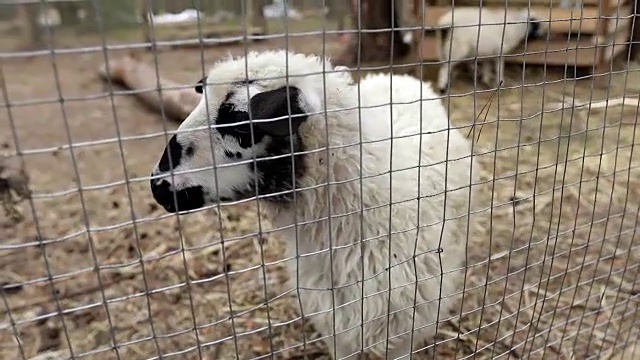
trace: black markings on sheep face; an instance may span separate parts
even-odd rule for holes
[[[252,145],[261,143],[265,135],[283,137],[287,137],[291,134],[295,134],[299,125],[306,120],[305,112],[300,106],[299,101],[301,94],[298,88],[290,86],[256,94],[251,99],[249,103],[252,119],[261,120],[278,118],[276,121],[249,123],[250,118],[249,111],[241,110],[230,100],[236,95],[236,91],[230,91],[218,109],[216,124],[217,130],[223,137],[228,136],[235,138],[243,149],[249,149]],[[293,126],[290,134],[289,125]],[[243,83],[252,83],[252,80]],[[291,115],[291,119],[287,118]]]
[[[254,144],[266,142],[265,152],[254,162],[247,163],[250,172],[254,174],[251,186],[247,189],[236,191],[234,196],[237,200],[256,196],[256,185],[259,195],[264,195],[285,192],[281,194],[265,197],[269,201],[284,202],[293,200],[292,194],[294,175],[297,180],[303,173],[302,155],[291,156],[292,151],[296,153],[302,151],[299,137],[297,132],[298,128],[307,118],[299,102],[301,94],[299,89],[295,87],[283,88],[260,93],[252,97],[249,105],[254,119],[266,119],[281,118],[272,122],[261,122],[253,123],[253,142],[251,136],[251,124],[246,124],[217,128],[223,136],[231,136],[236,139],[242,148],[248,148]],[[234,94],[230,92],[218,111],[218,124],[232,124],[239,121],[246,121],[250,118],[248,112],[234,110],[234,105],[229,103]],[[243,156],[238,151],[234,154],[227,150],[224,155],[230,159],[240,160]]]
[[[303,151],[298,131],[299,126],[308,118],[301,104],[301,93],[298,88],[289,86],[255,94],[243,104],[239,87],[232,87],[218,107],[214,131],[219,139],[214,150],[219,158],[215,164],[224,165],[215,171],[206,169],[210,164],[206,152],[202,152],[202,137],[184,133],[171,137],[150,181],[151,191],[155,200],[168,212],[195,210],[218,201],[235,201],[257,196],[272,202],[287,202],[293,199],[293,183],[304,173],[303,155],[291,156],[292,152]],[[234,166],[233,164],[253,158],[249,154],[255,154],[257,160]],[[253,119],[266,121],[249,123],[249,111]],[[173,176],[168,176],[172,169],[177,169]]]
[[[175,134],[170,139],[163,153],[158,165],[158,170],[161,172],[169,172],[172,168],[176,168],[180,165],[183,154],[183,147],[179,144]]]
[[[529,40],[538,39],[544,36],[542,29],[541,24],[539,19],[534,18],[530,18],[529,20],[529,24],[527,37]]]
[[[233,152],[229,150],[225,149],[224,152],[225,157],[235,160],[241,160],[242,158],[242,154],[239,152]]]
[[[303,176],[305,171],[304,154],[299,154],[304,150],[297,135],[289,141],[289,139],[275,138],[270,142],[264,155],[252,162],[247,164],[251,172],[257,174],[258,184],[257,189],[259,195],[275,194],[264,198],[267,201],[279,203],[284,203],[293,201],[294,197],[293,193],[294,183],[298,183],[299,179]],[[245,199],[256,195],[256,184],[254,183],[250,190],[243,191],[239,191],[234,195],[238,199]],[[294,155],[292,156],[292,146]]]
[[[250,119],[248,111],[237,110],[235,104],[229,100],[236,94],[233,90],[227,94],[225,99],[218,109],[216,125],[218,125],[217,130],[222,136],[230,136],[235,138],[243,149],[248,149],[253,145],[261,142],[265,134],[254,126],[253,139],[251,132],[251,125],[247,121]]]

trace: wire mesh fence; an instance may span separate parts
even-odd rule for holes
[[[0,199],[4,211],[0,220],[0,357],[4,359],[263,359],[336,359],[366,353],[369,358],[637,359],[638,323],[638,164],[636,143],[639,83],[635,50],[635,3],[620,0],[567,2],[500,0],[442,2],[357,0],[351,1],[34,1],[0,1],[0,149]]]

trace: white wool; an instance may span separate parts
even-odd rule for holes
[[[477,57],[493,57],[489,59],[477,59],[482,66],[483,81],[488,84],[490,76],[490,64],[494,65],[496,81],[496,86],[503,80],[504,64],[503,58],[497,56],[510,53],[523,41],[529,32],[529,13],[527,9],[507,10],[473,7],[462,7],[450,10],[441,16],[437,25],[446,29],[446,36],[442,39],[442,30],[437,30],[439,53],[440,60],[446,62],[440,66],[438,81],[438,89],[443,92],[450,80],[453,67],[460,62]]]
[[[258,81],[248,87],[251,93],[279,88],[287,84],[298,87],[302,93],[301,104],[310,115],[298,130],[304,152],[304,173],[298,181],[295,201],[291,204],[264,201],[261,205],[277,228],[286,227],[281,233],[288,251],[289,284],[300,297],[302,315],[322,335],[334,358],[344,358],[359,351],[363,343],[367,353],[384,359],[388,327],[389,331],[389,359],[400,357],[432,340],[436,322],[448,318],[454,303],[452,295],[461,290],[465,253],[469,207],[470,183],[477,183],[478,169],[472,169],[471,144],[460,131],[450,129],[447,113],[430,85],[410,76],[380,74],[367,76],[360,81],[360,91],[347,72],[322,73],[334,69],[330,62],[317,57],[278,51],[251,53],[245,58],[227,59],[215,65],[208,75],[208,82],[228,82],[244,79],[246,66],[249,79],[272,78]],[[229,90],[225,85],[206,85],[202,101],[180,128],[191,128],[207,124],[207,105],[214,113]],[[223,191],[245,184],[250,173],[218,169],[218,185]],[[245,151],[223,139],[214,133],[215,150]],[[197,178],[193,174],[188,180],[202,185],[212,174],[208,173]],[[256,156],[264,155],[263,149],[253,146]],[[288,67],[289,79],[272,79],[284,75]],[[201,137],[199,144],[208,144],[208,137]],[[217,164],[231,161],[220,156]]]
[[[225,96],[228,88],[225,84],[244,79],[246,72],[263,91],[275,89],[287,85],[298,87],[302,92],[308,109],[317,112],[322,111],[323,94],[323,71],[331,71],[333,68],[330,62],[319,57],[276,50],[277,51],[253,52],[248,53],[246,57],[240,58],[229,57],[215,64],[207,74],[207,82],[200,103],[181,125],[180,128],[189,128],[207,125],[206,111],[207,105],[212,112],[220,105],[211,101],[221,101]],[[347,72],[337,72],[325,77],[325,82],[328,89],[337,88],[347,85],[351,80]],[[334,92],[328,90],[327,95],[331,96]],[[326,102],[331,103],[332,98],[328,98]],[[250,92],[253,87],[249,86]]]
[[[430,340],[436,328],[428,325],[447,318],[454,301],[450,296],[460,290],[462,275],[458,270],[464,267],[470,182],[476,182],[478,170],[471,171],[471,143],[457,130],[447,131],[449,124],[446,112],[430,85],[410,76],[370,75],[360,81],[362,148],[361,155],[358,109],[311,116],[299,129],[306,152],[306,173],[298,183],[298,188],[311,188],[297,193],[295,207],[264,203],[277,227],[286,227],[298,222],[297,233],[292,227],[283,232],[291,260],[289,264],[291,286],[298,284],[303,314],[324,337],[336,332],[336,348],[331,337],[325,340],[332,353],[341,358],[359,351],[363,334],[365,351],[384,358],[389,319],[389,359],[407,355],[413,349],[410,341],[413,323],[415,348]],[[344,85],[327,88],[327,108],[333,110],[359,106],[357,87]],[[333,73],[327,76],[329,85],[339,83]],[[327,180],[333,183],[328,195],[326,186]],[[420,281],[416,292],[415,286],[416,274]],[[363,293],[366,299],[363,307],[360,300]],[[417,164],[424,166],[418,175]],[[445,206],[445,181],[448,189]],[[360,215],[361,199],[365,210]],[[389,275],[392,289],[389,300]],[[423,136],[420,140],[421,114]],[[442,225],[445,208],[447,221]],[[393,170],[390,183],[390,160]],[[441,270],[446,273],[440,283]],[[319,90],[314,85],[306,89]],[[418,210],[418,195],[422,199]],[[417,232],[418,222],[423,228]],[[334,250],[328,252],[330,242]],[[393,268],[389,274],[389,260]],[[363,269],[365,281],[362,289]],[[327,145],[331,148],[327,157]],[[392,234],[389,241],[389,226]]]

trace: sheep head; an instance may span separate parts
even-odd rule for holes
[[[299,132],[309,118],[322,116],[324,100],[324,86],[342,86],[351,80],[347,73],[332,73],[323,80],[324,72],[334,70],[326,59],[281,51],[270,51],[261,53],[250,53],[245,57],[225,59],[213,66],[207,75],[195,87],[195,91],[202,94],[201,101],[179,127],[176,134],[171,137],[152,173],[150,184],[154,199],[169,212],[193,210],[222,201],[235,201],[258,196],[268,201],[285,202],[292,200],[293,179],[304,171],[300,155],[292,155],[302,150]]]

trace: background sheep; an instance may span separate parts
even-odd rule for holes
[[[329,61],[316,57],[279,51],[249,54],[246,58],[228,59],[215,65],[207,77],[226,84],[201,84],[196,88],[205,94],[198,106],[180,126],[179,131],[207,126],[208,119],[217,126],[209,132],[205,128],[172,136],[152,176],[151,187],[155,200],[169,212],[193,210],[218,201],[246,199],[259,194],[263,208],[267,211],[287,242],[291,287],[298,283],[302,314],[324,337],[333,357],[342,358],[359,352],[363,345],[368,353],[384,359],[388,332],[389,359],[407,355],[412,349],[410,341],[414,328],[414,347],[431,339],[436,321],[445,318],[453,303],[451,295],[459,291],[464,257],[470,191],[469,185],[476,177],[472,167],[470,144],[459,131],[447,131],[449,124],[445,110],[430,85],[408,76],[370,75],[361,80],[361,97],[347,72],[323,73],[333,68]],[[248,110],[255,119],[282,119],[253,122],[253,138],[250,131]],[[215,153],[216,174],[213,169],[212,146]]]
[[[495,83],[497,87],[503,81],[504,71],[504,60],[500,55],[510,53],[527,38],[532,39],[542,37],[545,32],[540,21],[530,17],[528,9],[509,10],[472,7],[462,7],[453,9],[442,15],[438,21],[437,25],[445,28],[436,30],[437,40],[440,60],[445,62],[440,66],[438,77],[438,86],[440,93],[444,93],[451,79],[453,67],[461,61],[470,61],[477,56],[481,68],[482,80],[485,84],[490,85],[491,75],[491,60],[495,70]],[[492,57],[488,59],[480,59],[480,57]],[[473,75],[477,74],[474,65]]]

